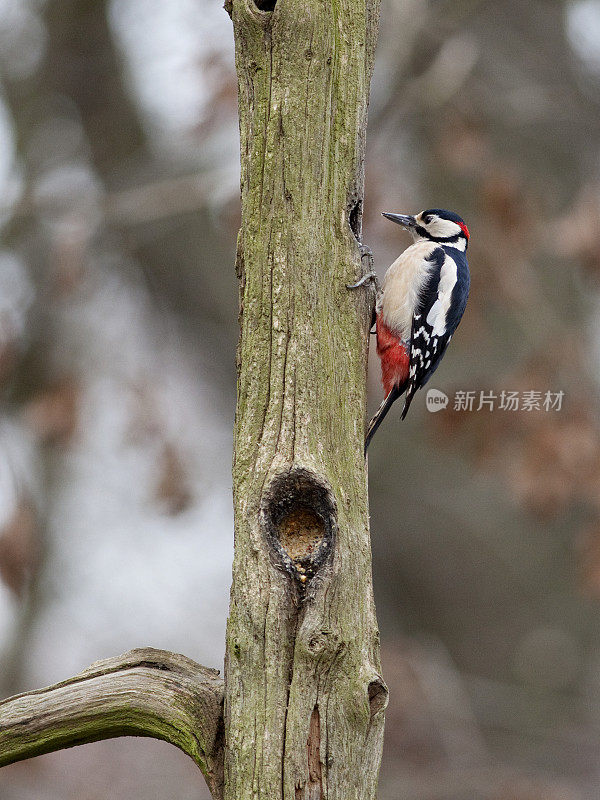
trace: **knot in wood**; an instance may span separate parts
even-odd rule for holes
[[[389,693],[387,686],[379,676],[369,683],[368,688],[368,693],[370,712],[371,719],[378,713],[386,708],[388,703]]]

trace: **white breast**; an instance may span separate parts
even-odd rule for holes
[[[407,248],[389,268],[384,278],[382,287],[383,291],[382,296],[378,304],[378,311],[382,312],[384,321],[388,327],[399,334],[404,339],[410,338],[413,316],[421,291],[434,264],[426,260],[438,245],[428,241],[420,241]]]

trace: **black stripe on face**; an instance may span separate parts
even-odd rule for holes
[[[433,235],[426,229],[420,225],[416,225],[415,230],[422,238],[426,238],[432,241],[443,243],[455,243],[461,238],[462,234],[460,233],[450,237],[437,237]]]

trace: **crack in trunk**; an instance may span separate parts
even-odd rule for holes
[[[321,733],[320,716],[318,706],[316,704],[310,718],[309,733],[307,743],[307,762],[308,780],[304,785],[296,788],[295,800],[321,800],[323,796],[322,769],[322,765],[320,756],[321,742]]]

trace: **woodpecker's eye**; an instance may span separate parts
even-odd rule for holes
[[[424,223],[427,224],[428,224],[431,222],[432,216],[433,215],[427,214],[422,218]]]

